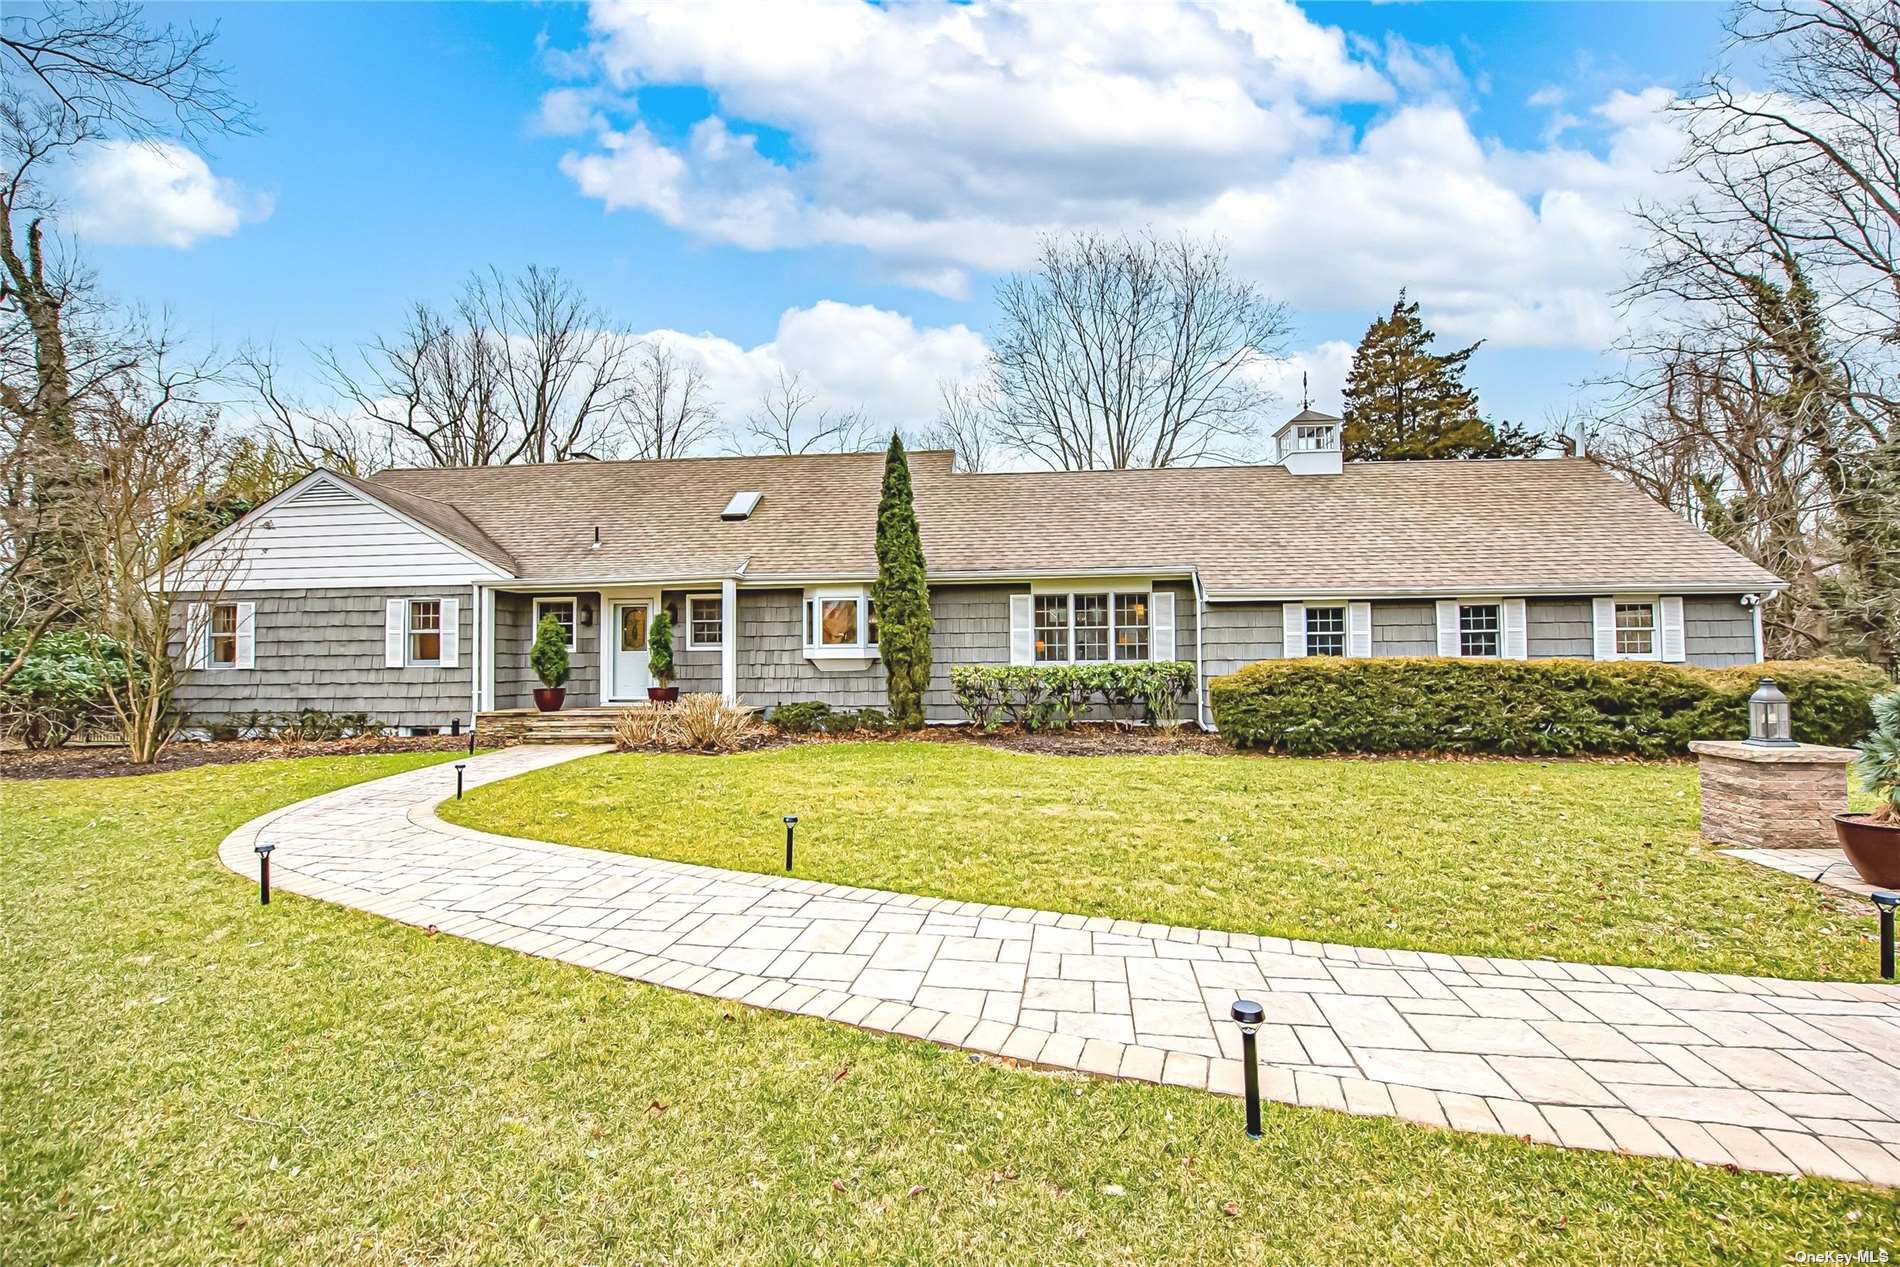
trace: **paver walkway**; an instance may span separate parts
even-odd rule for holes
[[[476,832],[440,822],[431,807],[453,794],[454,772],[445,764],[322,795],[246,824],[224,841],[220,857],[231,870],[255,877],[254,844],[272,843],[274,887],[473,939],[665,986],[1067,1069],[1237,1093],[1240,1041],[1228,1009],[1243,994],[1263,1003],[1263,1090],[1277,1100],[1586,1148],[1614,1149],[1758,1169],[1900,1183],[1900,988],[1359,948],[889,893],[681,864]],[[465,771],[471,787],[604,750],[596,747],[520,747],[473,759]]]

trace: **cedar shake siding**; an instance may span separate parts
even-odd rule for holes
[[[473,605],[468,588],[405,588],[294,589],[226,594],[226,601],[254,602],[254,669],[185,669],[174,699],[189,728],[241,722],[251,713],[286,714],[309,708],[331,713],[365,713],[373,721],[406,731],[411,727],[447,728],[454,718],[468,722],[473,682]],[[456,667],[385,667],[385,601],[394,598],[444,598],[458,602],[459,647]],[[175,653],[183,662],[183,605]]]

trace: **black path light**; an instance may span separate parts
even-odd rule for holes
[[[1880,936],[1880,973],[1883,979],[1891,980],[1896,976],[1895,953],[1895,909],[1900,906],[1900,893],[1888,891],[1876,891],[1870,895],[1879,912]]]
[[[455,763],[457,792],[456,790],[456,799],[463,799],[463,791],[464,771],[466,767],[465,763]]]
[[[796,815],[786,815],[783,819],[786,829],[785,864],[785,871],[789,873],[793,868],[794,834],[798,819]]]
[[[477,731],[471,726],[468,736],[467,752],[471,756],[475,755]]]
[[[268,843],[262,843],[255,846],[255,851],[260,859],[260,905],[268,905],[270,901],[270,856],[276,846]]]
[[[1248,999],[1239,999],[1232,1005],[1231,1017],[1238,1024],[1242,1037],[1243,1053],[1242,1057],[1246,1108],[1246,1133],[1250,1139],[1262,1138],[1262,1131],[1257,1048],[1257,1033],[1264,1020],[1264,1008],[1258,1003]]]

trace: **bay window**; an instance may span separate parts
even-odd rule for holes
[[[807,591],[805,598],[804,629],[805,654],[809,658],[867,658],[877,655],[877,618],[875,608],[865,587],[843,588]]]

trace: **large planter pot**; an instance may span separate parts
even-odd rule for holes
[[[1836,814],[1834,818],[1836,833],[1843,849],[1855,869],[1867,883],[1887,888],[1900,888],[1900,824],[1873,822],[1866,815],[1850,814]]]
[[[660,687],[651,685],[647,690],[647,695],[650,702],[657,703],[671,703],[677,701],[679,694],[679,688],[675,686]]]
[[[563,704],[566,692],[564,687],[542,687],[533,689],[533,697],[537,708],[543,712],[559,711]]]

